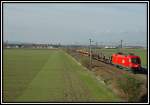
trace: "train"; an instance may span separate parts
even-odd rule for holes
[[[113,54],[112,57],[112,63],[115,65],[117,65],[127,68],[134,70],[140,70],[141,68],[141,61],[140,57],[133,54],[129,54],[127,55],[120,53],[116,54]]]
[[[113,65],[117,67],[127,68],[132,70],[135,71],[140,70],[141,68],[141,58],[139,56],[132,54],[134,53],[125,54],[120,52],[112,54],[112,55],[108,57],[109,56],[106,56],[102,53],[97,53],[91,52],[91,54],[92,58],[97,60],[100,61],[104,62],[105,63]],[[90,53],[87,51],[79,50],[75,50],[82,55],[86,56],[90,56]]]

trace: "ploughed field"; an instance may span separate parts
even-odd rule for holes
[[[3,101],[6,102],[89,102],[104,102],[121,101],[121,99],[117,96],[108,88],[103,84],[97,80],[93,74],[81,65],[69,55],[65,52],[61,50],[56,50],[44,49],[46,50],[38,49],[4,49],[3,52],[3,90],[2,88],[3,96]]]

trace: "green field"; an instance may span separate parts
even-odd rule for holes
[[[147,53],[146,49],[119,49],[121,50],[117,49],[98,49],[95,51],[99,52],[100,52],[104,53],[106,56],[110,56],[114,53],[117,53],[118,51],[126,53],[135,53],[133,54],[137,55],[141,57],[142,66],[147,68]],[[96,50],[92,50],[94,51]]]
[[[68,102],[66,101],[83,102],[92,101],[92,102],[96,101],[100,102],[117,101],[121,101],[121,99],[119,98],[110,90],[104,85],[102,84],[97,80],[95,78],[92,74],[92,73],[87,70],[82,66],[77,63],[72,57],[63,51],[61,50],[44,50],[24,49],[4,49],[3,52],[3,101],[6,102],[60,102]]]

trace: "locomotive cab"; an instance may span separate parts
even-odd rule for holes
[[[141,62],[139,58],[132,58],[131,61],[132,63],[137,64],[141,64]]]
[[[131,65],[130,65],[132,69],[136,69],[136,70],[140,69],[141,65],[141,61],[139,57],[137,56],[133,56],[135,57],[131,57]]]

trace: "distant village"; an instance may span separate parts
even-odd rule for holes
[[[26,43],[10,43],[4,42],[3,44],[3,48],[50,48],[48,49],[55,48],[85,48],[90,46],[88,45],[61,45],[60,43],[58,44],[40,44]],[[117,45],[119,46],[107,45],[91,45],[92,48],[100,48],[113,49],[122,47],[123,48],[145,48],[142,46],[123,46]]]

